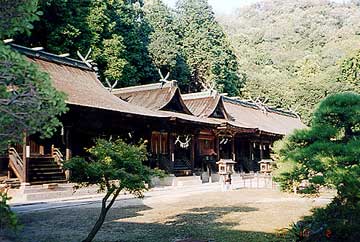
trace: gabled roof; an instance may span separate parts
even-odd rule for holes
[[[253,103],[232,99],[216,94],[215,96],[208,93],[199,93],[183,95],[185,102],[182,97],[180,91],[175,82],[158,83],[140,86],[116,89],[112,94],[102,85],[93,69],[80,61],[56,55],[42,51],[38,51],[18,45],[11,44],[12,48],[27,56],[28,60],[33,62],[39,66],[41,70],[48,73],[51,77],[53,86],[58,90],[63,92],[67,95],[66,103],[81,106],[120,112],[126,114],[131,114],[149,117],[169,118],[171,120],[187,121],[209,126],[228,125],[242,129],[250,130],[258,130],[274,134],[285,135],[297,129],[306,127],[297,116],[291,113],[267,107],[262,108]]]
[[[217,118],[229,120],[234,120],[225,109],[224,104],[223,97],[215,91],[206,91],[208,92],[203,92],[187,94],[183,94],[182,97],[185,103],[189,109],[195,116],[202,117]]]
[[[191,115],[192,114],[185,104],[181,96],[180,91],[175,81],[164,83],[157,83],[116,89],[111,92],[116,96],[127,102],[157,111],[157,110],[172,111]]]
[[[288,112],[266,107],[262,109],[258,106],[256,104],[244,101],[231,99],[226,97],[224,99],[225,108],[227,111],[235,120],[234,122],[240,125],[247,127],[251,127],[256,128],[261,131],[281,135],[285,135],[290,133],[296,129],[300,129],[306,127],[296,115]]]
[[[88,67],[87,65],[80,61],[64,57],[62,57],[42,51],[37,51],[21,46],[11,44],[12,48],[20,53],[25,54],[28,60],[39,66],[42,71],[46,72],[50,75],[53,85],[57,90],[66,93],[66,103],[68,104],[115,111],[131,114],[154,117],[169,117],[168,115],[162,114],[137,106],[133,105],[121,100],[106,90],[98,79],[95,71]]]

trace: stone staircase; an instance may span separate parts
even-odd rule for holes
[[[175,176],[191,176],[193,174],[191,168],[191,164],[187,161],[179,160],[174,162],[173,172]]]
[[[53,157],[41,156],[37,157],[33,157],[29,158],[29,176],[30,184],[34,185],[38,184],[55,183],[61,183],[66,182],[66,179],[65,174],[61,168],[55,161]]]

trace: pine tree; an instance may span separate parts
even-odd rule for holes
[[[219,25],[216,21],[212,10],[206,0],[179,0],[176,5],[177,13],[177,20],[180,37],[180,41],[185,59],[190,71],[191,90],[198,90],[204,87],[209,88],[215,86],[221,91],[227,92],[231,95],[235,95],[239,94],[239,89],[241,85],[241,81],[238,74],[238,64],[235,56],[230,46],[224,33]]]

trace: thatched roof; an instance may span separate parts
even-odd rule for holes
[[[28,59],[38,65],[40,69],[48,73],[51,77],[54,87],[58,90],[63,92],[67,95],[66,102],[71,105],[81,106],[149,117],[166,118],[182,122],[195,123],[207,126],[221,126],[228,125],[242,130],[253,131],[257,130],[278,135],[285,135],[297,129],[306,127],[297,116],[291,113],[265,107],[261,107],[249,102],[227,98],[215,93],[200,93],[181,95],[180,91],[175,82],[159,83],[125,88],[115,89],[112,94],[106,89],[98,79],[94,70],[81,61],[59,56],[41,51],[37,51],[17,45],[11,44],[12,48],[26,55]]]
[[[201,92],[199,93],[183,94],[182,97],[185,103],[191,112],[196,116],[201,117],[205,117],[220,118],[228,120],[232,120],[233,119],[226,110],[224,106],[223,97],[215,92]]]
[[[167,115],[158,113],[148,109],[143,108],[139,106],[133,105],[121,100],[105,89],[97,77],[95,72],[81,61],[62,57],[42,51],[37,51],[24,47],[12,44],[11,47],[23,54],[32,62],[39,66],[41,70],[49,74],[51,78],[53,86],[59,91],[66,93],[66,103],[68,104],[115,111],[131,114],[154,117],[168,117]]]
[[[234,122],[240,125],[256,128],[261,131],[281,135],[285,135],[290,133],[297,129],[305,128],[306,127],[296,115],[291,113],[269,108],[267,107],[261,108],[254,104],[246,101],[235,100],[228,98],[224,98],[225,108],[230,115],[235,119]]]
[[[226,120],[227,124],[233,127],[242,128],[249,130],[257,130],[278,135],[285,135],[292,132],[294,129],[298,129],[306,127],[296,115],[292,113],[267,107],[262,107],[253,103],[245,101],[237,100],[222,96],[215,91],[194,93],[182,95],[185,103],[193,114],[199,117],[211,117],[219,119],[220,118]]]

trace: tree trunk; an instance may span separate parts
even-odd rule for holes
[[[119,194],[121,190],[122,189],[117,189],[114,194],[113,197],[108,205],[106,205],[108,199],[113,192],[108,192],[102,201],[102,206],[101,211],[99,217],[94,226],[88,235],[86,239],[85,239],[81,242],[91,242],[94,238],[101,227],[105,220],[106,215],[109,210],[113,204],[115,200]]]

